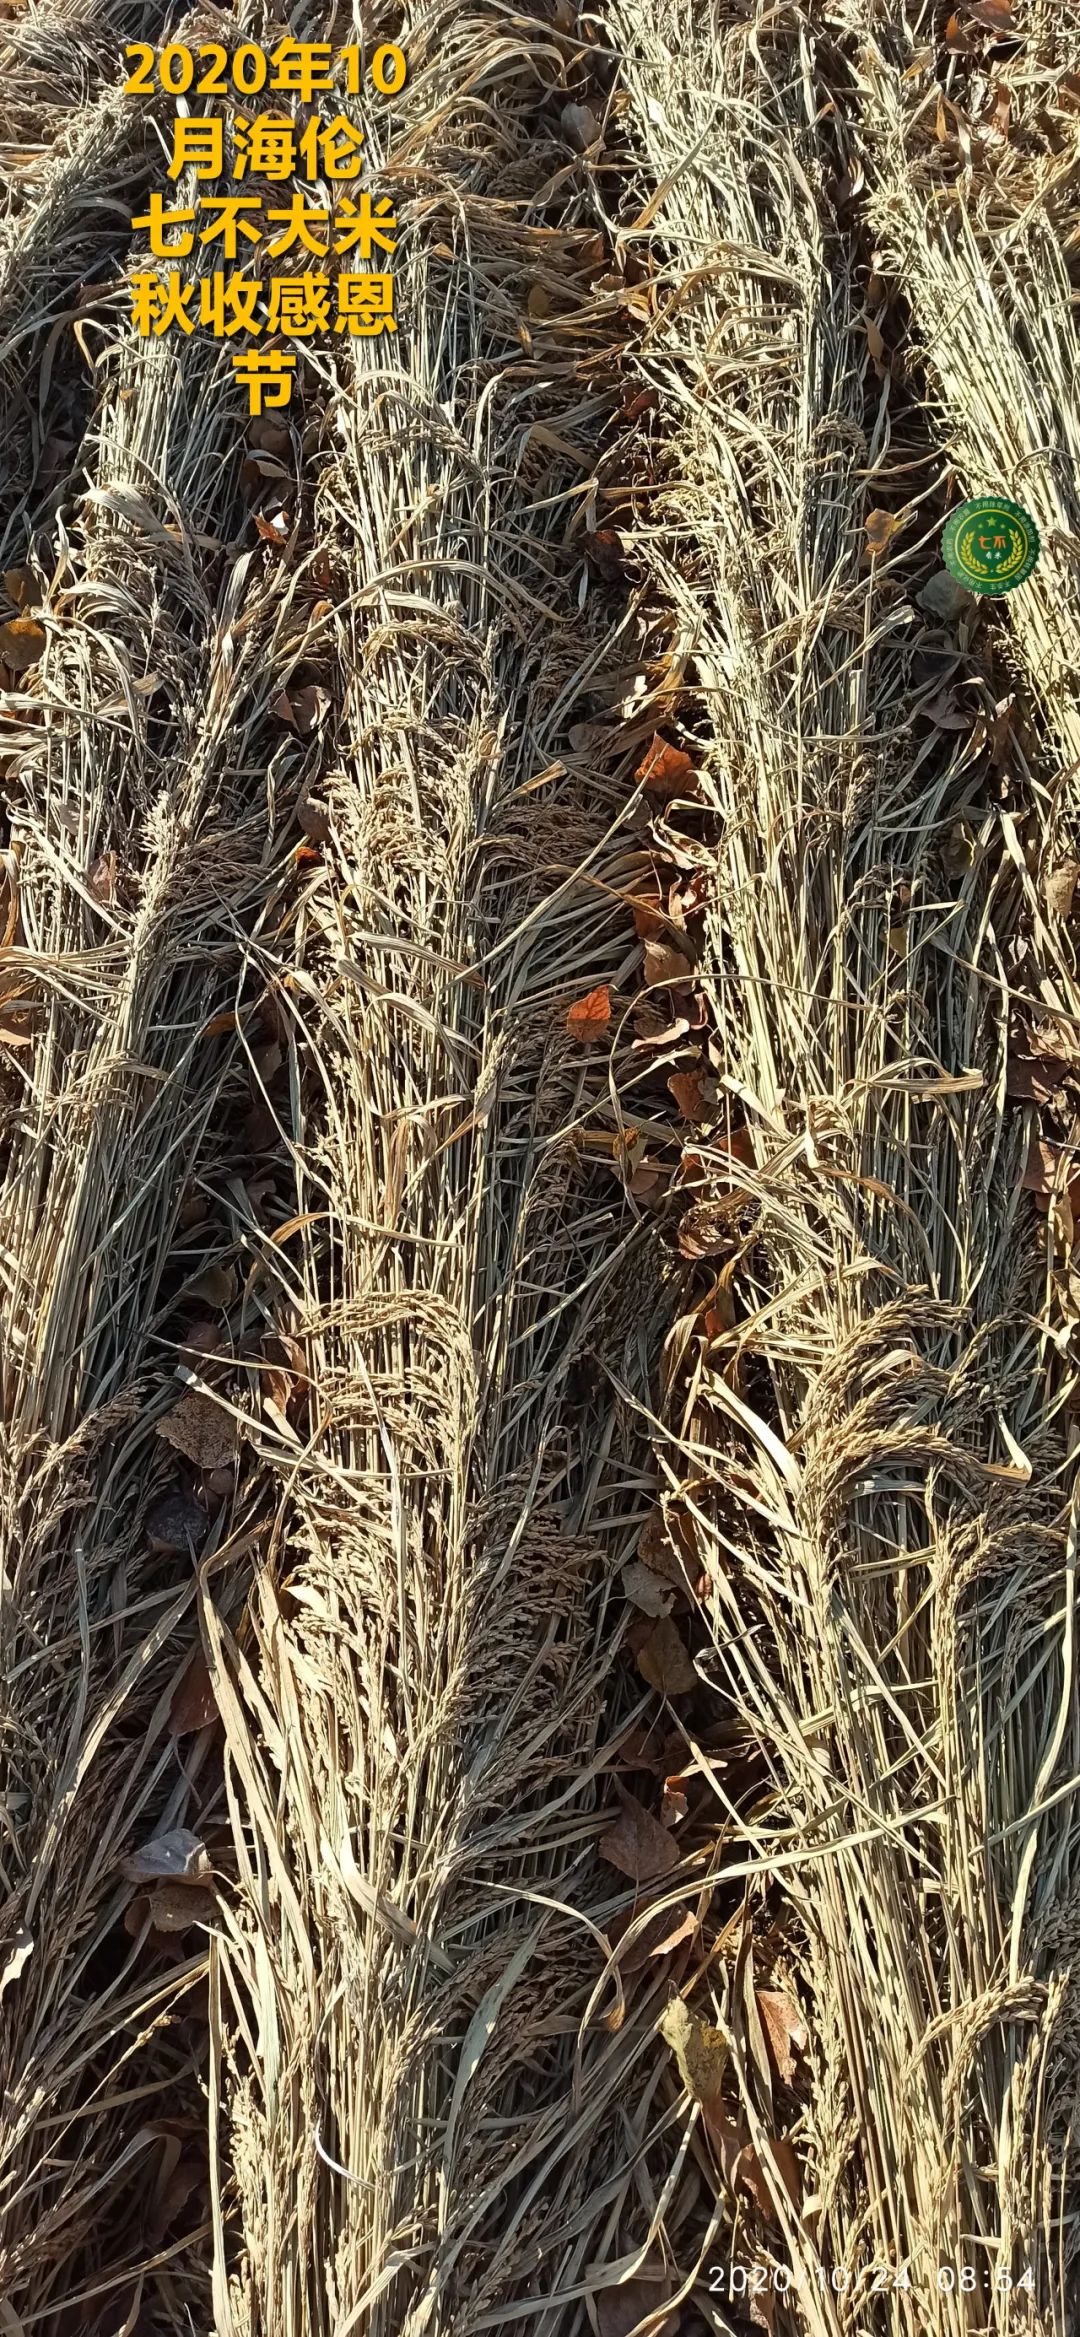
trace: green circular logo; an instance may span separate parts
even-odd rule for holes
[[[987,595],[1006,594],[1025,581],[1035,567],[1041,549],[1035,520],[1017,504],[1003,497],[983,497],[964,502],[950,515],[942,539],[943,558],[951,576],[970,592]]]

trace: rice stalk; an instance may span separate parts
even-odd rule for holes
[[[295,1171],[296,1240],[270,1264],[274,1327],[292,1361],[293,1413],[264,1418],[258,1440],[277,1490],[272,1534],[242,1637],[228,1626],[207,1569],[201,1610],[224,1732],[237,1885],[227,1933],[215,1947],[213,2109],[221,2207],[213,2305],[220,2330],[407,2332],[576,2326],[612,2203],[632,2179],[635,2150],[611,2110],[650,2021],[628,2023],[603,2085],[575,2089],[578,2026],[609,2015],[602,1917],[626,1895],[594,1860],[612,1586],[649,1500],[644,1435],[626,1396],[644,1400],[668,1309],[666,1267],[625,1189],[618,1065],[568,1035],[567,1008],[606,983],[618,1018],[641,960],[621,895],[637,857],[625,777],[597,774],[571,733],[634,655],[625,607],[589,587],[573,536],[597,499],[593,467],[611,392],[589,386],[614,337],[616,296],[592,290],[585,255],[591,180],[560,135],[561,79],[575,44],[540,18],[494,6],[405,28],[412,69],[383,168],[407,227],[395,264],[402,323],[397,341],[334,363],[316,529],[332,587],[324,678],[333,730],[313,780],[322,856],[287,935],[266,954],[296,1067],[287,1130]]]
[[[718,841],[707,969],[729,1118],[694,1145],[698,1174],[684,1245],[729,1292],[730,1323],[688,1315],[671,1354],[661,1458],[670,1513],[690,1516],[710,1588],[702,1603],[716,1713],[749,1738],[760,1768],[696,1758],[718,1799],[711,1883],[729,1907],[745,1892],[763,1953],[783,1929],[811,2031],[804,2082],[786,2090],[755,2044],[742,1968],[714,1954],[703,2008],[731,2049],[727,2119],[763,2170],[752,2194],[714,2135],[696,2134],[730,2225],[721,2250],[699,2214],[674,2254],[686,2294],[710,2258],[762,2269],[776,2329],[1065,2330],[1078,2240],[1068,2191],[1076,2088],[1074,1957],[1078,1854],[1069,1363],[1042,1239],[1016,1189],[1024,1126],[1003,1100],[1014,930],[1028,932],[1032,888],[987,748],[995,702],[962,634],[925,618],[913,596],[929,557],[922,546],[869,559],[869,511],[928,482],[921,418],[871,361],[856,251],[833,211],[859,173],[842,105],[822,106],[846,69],[813,11],[679,7],[611,10],[641,163],[641,212],[623,228],[658,252],[656,319],[638,359],[668,422],[672,484],[635,539],[676,622]],[[958,747],[926,712],[957,678],[980,690],[983,717]],[[965,820],[974,834],[962,875],[947,854]],[[1016,619],[1037,635],[1047,594]],[[1024,813],[1045,824],[1047,799],[1033,788]],[[1061,684],[1053,718],[1072,721]]]
[[[992,137],[981,118],[998,87],[991,61],[950,92],[951,138],[936,138],[937,64],[925,10],[895,6],[876,10],[874,37],[861,52],[862,125],[872,177],[872,216],[885,269],[912,303],[920,354],[930,377],[940,434],[967,494],[1007,491],[1035,515],[1042,551],[1033,575],[1007,605],[1009,628],[1039,716],[1070,778],[1080,762],[1080,711],[1075,579],[1080,527],[1080,371],[1076,343],[1075,209],[1080,133],[1052,30],[1043,41],[1035,31],[1017,55],[996,67],[1011,91],[1012,116]]]
[[[206,1893],[173,1909],[165,1932],[123,1868],[138,1843],[197,1814],[214,1839],[205,1737],[180,1752],[169,1709],[197,1633],[193,1552],[204,1546],[227,1576],[255,1525],[156,1436],[182,1390],[175,1373],[204,1272],[220,1284],[200,1306],[228,1304],[250,1204],[234,1122],[251,1097],[237,1022],[253,936],[278,914],[285,854],[278,804],[281,728],[269,711],[293,649],[284,574],[263,552],[238,549],[240,442],[229,365],[203,343],[149,348],[124,332],[103,372],[101,403],[80,452],[88,487],[52,540],[56,567],[41,578],[44,656],[5,696],[4,779],[10,912],[4,978],[2,1146],[0,1150],[2,1658],[5,1756],[0,2287],[9,2324],[54,2336],[135,2316],[159,2330],[206,2326],[210,2217],[205,2175]],[[243,1334],[243,1307],[211,1328],[225,1355]],[[154,1523],[159,1496],[182,1496],[182,1526]]]

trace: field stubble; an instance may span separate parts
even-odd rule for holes
[[[403,222],[397,338],[310,354],[290,424],[245,432],[226,355],[201,338],[138,342],[123,320],[124,212],[148,173],[148,117],[118,99],[114,48],[156,18],[4,17],[0,383],[12,460],[1,487],[5,588],[36,654],[6,669],[0,1167],[4,1777],[0,2316],[6,2331],[361,2332],[699,2337],[700,2330],[1064,2333],[1075,2305],[1076,1907],[1072,1188],[1078,1015],[1068,873],[1074,841],[1075,267],[1067,222],[1078,118],[1051,17],[974,4],[941,27],[918,7],[622,7],[581,22],[554,7],[435,12],[405,29],[409,84],[364,124]],[[1045,559],[1003,615],[943,591],[936,541],[954,483],[1019,492],[1039,520]]]

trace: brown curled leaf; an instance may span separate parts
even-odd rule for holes
[[[680,1851],[672,1836],[633,1795],[624,1792],[618,1818],[600,1837],[597,1844],[599,1855],[625,1875],[637,1882],[650,1880],[670,1872],[680,1861]]]
[[[611,1023],[611,1008],[610,991],[607,985],[599,985],[571,1005],[567,1011],[566,1024],[568,1035],[583,1045],[595,1043],[606,1037]]]

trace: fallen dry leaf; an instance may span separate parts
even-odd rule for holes
[[[237,1287],[237,1277],[235,1269],[230,1266],[211,1265],[194,1277],[184,1288],[183,1296],[186,1301],[200,1300],[209,1305],[223,1308],[229,1305],[236,1295]]]
[[[629,1182],[628,1190],[636,1199],[657,1202],[661,1199],[665,1186],[664,1173],[659,1169],[643,1163],[634,1173]]]
[[[654,1619],[646,1616],[639,1611],[635,1611],[625,1630],[624,1642],[627,1652],[636,1656],[637,1651],[643,1646],[650,1636]]]
[[[666,2277],[654,2278],[639,2276],[595,2294],[598,2337],[629,2337],[667,2302],[671,2285]],[[675,2337],[680,2315],[677,2307],[661,2319],[652,2321],[648,2337]]]
[[[680,950],[660,941],[646,940],[644,948],[644,970],[646,982],[651,985],[678,983],[688,983],[691,978],[691,968],[686,958]]]
[[[966,0],[965,13],[969,21],[1000,37],[1011,35],[1016,31],[1014,8],[1011,0]]]
[[[699,1203],[689,1210],[680,1222],[677,1237],[679,1251],[685,1257],[697,1260],[721,1256],[731,1248],[733,1233],[733,1207],[738,1205],[730,1199]]]
[[[331,702],[328,692],[315,685],[305,685],[289,691],[282,691],[270,705],[270,712],[293,728],[301,736],[308,736],[320,725],[329,709]]]
[[[270,456],[256,452],[248,455],[241,464],[240,475],[240,486],[249,501],[263,493],[268,480],[280,480],[284,475],[282,464]]]
[[[1006,1072],[1006,1093],[1011,1099],[1045,1104],[1060,1095],[1064,1098],[1063,1084],[1070,1076],[1070,1065],[1060,1059],[1031,1055],[1009,1054]]]
[[[306,799],[297,806],[297,822],[310,842],[320,845],[329,842],[332,832],[331,820],[327,809]]]
[[[629,896],[635,932],[639,938],[647,940],[659,938],[665,929],[666,919],[663,911],[661,890],[657,884],[654,892],[645,890],[638,894]]]
[[[718,2151],[721,2167],[729,2186],[734,2189],[739,2178],[740,2162],[745,2151],[750,2147],[748,2131],[743,2121],[734,2119],[718,2106],[705,2112],[705,2122]]]
[[[87,887],[93,897],[103,905],[110,905],[115,902],[117,890],[118,864],[117,855],[114,849],[101,854],[90,867],[87,876]]]
[[[286,425],[265,415],[254,421],[248,431],[248,441],[252,446],[278,458],[282,457],[289,452],[291,444],[290,431]]]
[[[190,1326],[179,1349],[181,1356],[191,1355],[197,1357],[213,1354],[219,1351],[222,1345],[222,1333],[220,1327],[210,1319],[199,1319]]]
[[[296,1383],[292,1375],[276,1363],[268,1363],[260,1373],[259,1391],[262,1408],[267,1414],[287,1435],[291,1434],[288,1412],[289,1405],[295,1391]]]
[[[773,2185],[763,2166],[742,2117],[735,2119],[714,2099],[703,2103],[703,2113],[707,2127],[717,2147],[722,2171],[732,2191],[742,2188],[755,2202],[763,2216],[770,2222],[780,2222]],[[797,2212],[801,2205],[801,2173],[794,2149],[786,2138],[770,2137],[770,2147],[775,2157],[780,2183]]]
[[[700,2104],[711,2125],[725,2117],[722,2107],[721,2088],[729,2056],[728,2047],[721,2032],[691,2012],[681,1997],[675,1997],[664,2009],[659,2022],[659,2032],[674,2054],[683,2085],[694,2100]]]
[[[632,1011],[632,1019],[638,1035],[632,1043],[635,1052],[672,1052],[690,1033],[690,1024],[684,1014],[668,1012],[673,1002],[666,997],[661,1000],[659,1010],[644,999],[638,1000]]]
[[[998,765],[1003,762],[1013,746],[1013,721],[1016,704],[1016,695],[1013,691],[995,702],[994,710],[989,722],[987,735],[993,764]]]
[[[46,634],[44,628],[32,618],[20,617],[0,625],[0,658],[13,674],[25,672],[39,662],[46,645]]]
[[[1080,1069],[1080,1030],[1075,1023],[1061,1016],[1045,1015],[1037,1022],[1032,1024],[1027,1033],[1027,1043],[1032,1052],[1047,1058],[1060,1059],[1074,1069]]]
[[[748,2313],[751,2325],[766,2330],[768,2337],[775,2337],[779,2293],[772,2285],[773,2271],[767,2258],[756,2257],[748,2267],[749,2281]]]
[[[738,2178],[750,2192],[762,2213],[771,2220],[779,2222],[781,2218],[775,2181],[763,2165],[754,2146],[748,2141],[741,2151],[738,2166]],[[802,2185],[799,2162],[792,2144],[784,2137],[770,2137],[770,2147],[776,2162],[779,2177],[789,2201],[798,2212],[801,2206]]]
[[[139,1883],[161,1879],[181,1883],[189,1881],[198,1882],[211,1872],[210,1861],[202,1839],[186,1828],[176,1828],[153,1837],[121,1861],[122,1872],[128,1880]]]
[[[1063,1190],[1068,1182],[1071,1160],[1067,1159],[1061,1147],[1049,1144],[1033,1134],[1020,1186],[1037,1195],[1045,1195],[1057,1190]]]
[[[620,1969],[629,1974],[644,1968],[650,1962],[670,1953],[696,1936],[698,1925],[697,1917],[689,1910],[662,1908],[649,1918],[631,1945],[619,1959]]]
[[[583,152],[593,145],[600,136],[600,124],[589,106],[569,102],[562,108],[561,125],[564,136],[576,150]]]
[[[599,1855],[634,1882],[647,1881],[671,1872],[680,1862],[680,1851],[672,1836],[634,1796],[624,1791],[621,1798],[622,1805],[616,1821],[599,1837],[597,1848]]]
[[[942,848],[942,863],[947,877],[959,882],[975,862],[977,851],[977,839],[974,831],[968,823],[958,819],[948,830]]]
[[[204,1651],[200,1644],[194,1651],[172,1697],[168,1719],[170,1733],[177,1736],[196,1732],[216,1721],[219,1716],[217,1703]]]
[[[622,1582],[626,1598],[645,1614],[657,1618],[668,1616],[671,1604],[671,1590],[652,1569],[638,1558],[627,1563],[622,1569]]]
[[[954,732],[966,732],[972,729],[972,716],[959,706],[951,690],[943,688],[932,698],[921,704],[918,709],[919,714],[929,720],[940,730]]]
[[[1010,89],[1004,81],[993,84],[993,104],[990,116],[989,129],[994,138],[1007,143],[1010,134],[1012,114],[1012,102]]]
[[[688,1814],[689,1804],[681,1775],[676,1775],[665,1779],[660,1808],[661,1822],[672,1828],[684,1822]]]
[[[904,526],[906,514],[902,512],[898,514],[881,509],[875,509],[868,513],[864,522],[868,553],[875,557],[883,555],[887,550],[893,538]]]
[[[184,1931],[196,1923],[208,1924],[215,1918],[217,1903],[213,1892],[181,1883],[167,1882],[151,1893],[149,1900],[149,1914],[152,1927],[159,1932],[172,1933]]]
[[[1053,1232],[1055,1248],[1058,1252],[1068,1254],[1073,1248],[1076,1238],[1076,1220],[1080,1210],[1080,1182],[1075,1182],[1062,1193],[1054,1193],[1046,1202],[1037,1199],[1036,1206],[1046,1213]]]
[[[1026,1165],[1021,1181],[1021,1189],[1032,1191],[1038,1210],[1049,1215],[1058,1248],[1068,1251],[1073,1245],[1076,1221],[1080,1214],[1080,1173],[1075,1166],[1075,1158],[1033,1136]]]
[[[156,1434],[200,1469],[213,1470],[223,1468],[235,1458],[238,1440],[238,1424],[230,1413],[209,1395],[194,1391],[185,1395],[176,1406],[157,1423]]]
[[[630,1769],[639,1768],[655,1769],[659,1774],[668,1764],[663,1748],[664,1738],[659,1720],[653,1718],[647,1724],[633,1723],[619,1736],[611,1754],[623,1766]]]
[[[1063,862],[1047,874],[1044,883],[1044,895],[1047,908],[1053,916],[1066,920],[1071,914],[1077,883],[1080,878],[1080,863],[1070,859]]]
[[[667,1086],[683,1119],[691,1124],[700,1122],[708,1118],[708,1109],[705,1103],[699,1078],[694,1073],[673,1073],[668,1077]]]
[[[636,1659],[638,1668],[646,1682],[660,1693],[671,1696],[689,1694],[698,1684],[696,1669],[675,1622],[667,1616],[657,1621],[644,1644],[638,1649]]]
[[[657,1509],[644,1525],[639,1536],[638,1556],[647,1567],[685,1595],[691,1588],[691,1565],[695,1555],[692,1544],[692,1536],[677,1513],[673,1514],[670,1527],[661,1510]]]
[[[730,1277],[734,1261],[730,1260],[718,1278],[708,1302],[702,1310],[701,1319],[706,1335],[713,1342],[733,1329],[737,1318],[736,1303]]]
[[[635,773],[635,777],[649,792],[663,801],[669,801],[677,796],[695,792],[697,775],[691,756],[667,740],[659,733],[655,733],[650,747]]]
[[[918,605],[925,612],[944,621],[950,621],[974,606],[974,598],[945,568],[933,574],[915,597]]]
[[[21,611],[38,604],[39,595],[37,582],[31,570],[25,567],[15,567],[3,573],[3,587],[6,597]]]
[[[580,1044],[594,1043],[606,1037],[611,1021],[610,991],[607,985],[599,985],[570,1006],[566,1015],[566,1027],[568,1034]]]
[[[778,2078],[786,2085],[793,2085],[797,2072],[798,2057],[805,2055],[809,2042],[808,2033],[798,2006],[784,1990],[758,1989],[756,1993],[757,2005],[771,2060]]]
[[[18,1047],[31,1045],[35,1034],[27,1010],[12,1006],[6,1006],[0,1010],[0,1045]]]
[[[585,557],[590,568],[601,580],[613,585],[621,582],[624,574],[625,552],[622,539],[616,530],[610,528],[584,534],[582,540]]]

